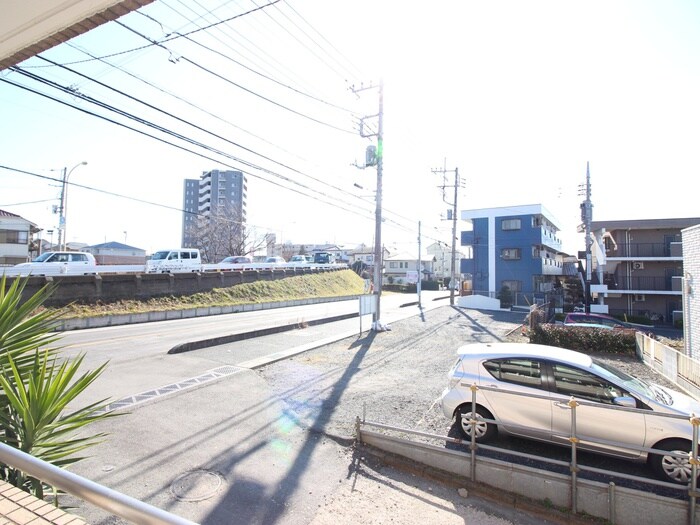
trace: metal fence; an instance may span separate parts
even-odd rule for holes
[[[585,471],[635,481],[675,490],[688,492],[688,524],[695,524],[697,499],[700,495],[697,490],[698,467],[700,463],[697,455],[699,434],[700,418],[692,416],[690,418],[672,414],[655,413],[655,415],[672,419],[684,419],[688,421],[689,432],[692,436],[691,452],[687,456],[659,449],[632,446],[626,443],[598,439],[577,433],[577,406],[589,406],[611,410],[640,413],[641,418],[648,412],[643,410],[611,405],[603,405],[578,399],[572,396],[566,404],[571,411],[569,434],[552,434],[570,443],[570,463],[520,452],[508,449],[508,454],[518,457],[540,461],[548,464],[567,467],[569,471],[570,485],[570,508],[573,513],[578,513],[578,472]],[[691,466],[691,481],[687,486],[601,469],[580,464],[577,457],[581,441],[595,445],[610,446],[650,454],[657,453],[682,459],[688,458]],[[373,427],[459,444],[470,443],[470,472],[468,477],[472,482],[476,481],[477,449],[501,451],[495,447],[476,443],[476,432],[471,432],[471,441],[385,425],[366,421],[363,413],[363,419],[357,421],[357,432],[360,437],[360,424]],[[524,397],[545,399],[551,401],[551,397],[481,386],[472,385],[471,414],[476,415],[466,421],[473,426],[483,422],[499,426],[503,423],[498,420],[483,418],[476,413],[478,391],[490,391]],[[509,428],[532,431],[537,429],[507,423]]]
[[[671,248],[670,244],[662,243],[633,243],[629,244],[621,244],[617,246],[617,249],[607,249],[607,257],[669,257],[671,254]]]
[[[696,397],[700,397],[700,361],[691,357],[680,351],[665,345],[641,332],[636,333],[636,347],[638,357],[648,366],[656,371],[675,384]]]

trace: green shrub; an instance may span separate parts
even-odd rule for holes
[[[650,326],[654,323],[648,317],[644,316],[640,316],[628,315],[624,314],[622,315],[612,315],[616,318],[625,322]]]
[[[434,280],[428,281],[425,280],[421,281],[421,289],[424,290],[438,291],[440,288],[440,284],[438,281]]]
[[[554,346],[573,350],[585,353],[603,352],[635,355],[636,351],[635,335],[620,331],[597,328],[579,327],[574,327],[552,324],[541,324],[528,332],[530,343]]]

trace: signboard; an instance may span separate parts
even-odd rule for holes
[[[376,295],[364,295],[360,297],[359,312],[360,316],[365,315],[372,314],[376,312]]]
[[[418,271],[407,271],[406,274],[406,279],[408,283],[412,284],[416,284],[418,281]]]

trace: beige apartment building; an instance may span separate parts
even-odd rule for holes
[[[683,307],[682,303],[683,251],[681,230],[700,224],[700,217],[688,218],[606,221],[595,221],[590,225],[594,240],[592,249],[593,271],[591,289],[594,300],[590,310],[616,315],[621,314],[648,317],[658,323],[668,323],[681,318]]]

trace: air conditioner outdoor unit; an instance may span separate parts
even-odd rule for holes
[[[634,302],[644,302],[645,300],[645,295],[643,294],[635,294],[634,297]]]
[[[639,270],[644,269],[644,263],[642,262],[633,262],[632,264],[633,270]]]

